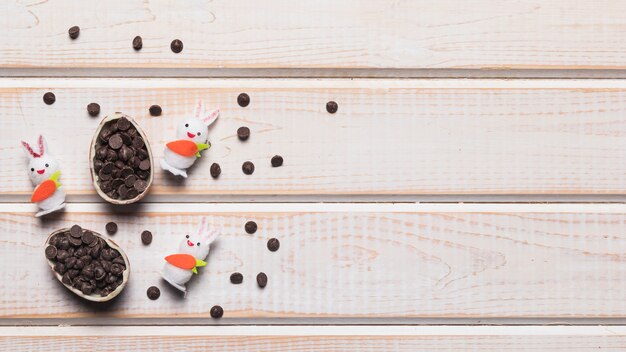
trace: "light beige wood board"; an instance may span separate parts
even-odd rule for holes
[[[35,140],[38,133],[46,134],[51,151],[61,161],[63,172],[61,181],[70,196],[93,196],[95,192],[90,182],[88,159],[89,142],[101,118],[110,113],[121,111],[134,117],[149,136],[156,160],[162,157],[165,143],[175,139],[175,127],[191,114],[197,98],[202,98],[209,108],[221,108],[221,115],[209,134],[213,146],[193,167],[187,180],[172,177],[157,168],[151,195],[177,196],[177,201],[205,200],[204,196],[233,195],[520,195],[544,194],[605,195],[626,193],[626,85],[620,80],[528,80],[512,81],[490,80],[436,80],[196,79],[5,79],[0,81],[0,144],[0,194],[27,202],[32,189],[27,174],[27,161],[21,149],[20,139]],[[98,118],[89,117],[85,107],[91,102],[98,102],[103,110]],[[251,128],[251,138],[245,142],[239,141],[235,132],[241,125]],[[241,165],[247,159],[255,163],[257,170],[250,176],[242,174]],[[213,161],[221,164],[222,174],[218,180],[210,178],[209,169]],[[55,92],[58,101],[50,106],[43,104],[42,95],[48,90]],[[240,92],[249,93],[252,102],[244,109],[236,103]],[[164,113],[158,117],[149,116],[148,106],[160,103]],[[272,168],[269,160],[275,154],[283,155],[284,167]],[[325,105],[328,100],[338,101],[339,109],[335,115],[326,112]]]
[[[626,205],[620,205],[482,205],[292,204],[153,204],[140,207],[133,212],[115,212],[110,206],[102,204],[69,204],[66,212],[43,221],[33,218],[30,205],[4,204],[0,209],[0,256],[3,268],[0,283],[0,318],[172,318],[195,318],[210,324],[209,309],[218,303],[225,311],[224,323],[233,318],[316,318],[408,318],[412,317],[517,318],[547,317],[596,318],[625,317],[626,236],[623,230],[626,223]],[[43,244],[48,232],[77,223],[86,228],[103,232],[107,221],[116,221],[120,230],[113,238],[128,255],[132,269],[127,287],[111,304],[100,309],[82,302],[69,293],[52,275],[45,261]],[[185,235],[196,231],[202,215],[214,226],[222,228],[223,236],[214,244],[206,268],[190,283],[188,296],[184,298],[159,279],[165,256],[174,252]],[[158,301],[149,301],[145,290],[152,285],[160,286],[162,294]],[[149,246],[141,245],[140,234],[143,230],[153,231],[155,241]],[[258,289],[255,278],[258,272],[266,272],[270,281],[265,289]],[[277,252],[269,252],[265,244],[270,237],[277,237],[282,244]],[[258,230],[253,236],[244,233],[244,223],[250,220],[257,221]],[[228,279],[233,271],[244,274],[244,284],[232,285]]]
[[[21,0],[2,2],[0,28],[3,39],[0,45],[0,67],[111,67],[304,68],[475,68],[486,69],[527,68],[574,69],[583,68],[622,69],[626,67],[624,32],[626,20],[626,3],[612,0],[586,1],[554,0],[550,1],[449,0],[433,1],[355,0],[333,1],[250,0],[212,1],[116,0],[95,2]],[[170,42],[177,38],[184,42],[183,52],[175,55],[170,49]],[[80,37],[72,42],[66,31],[75,24],[81,27]],[[141,52],[133,50],[131,43],[136,34],[145,38]]]
[[[344,326],[292,327],[260,326],[244,327],[171,326],[153,327],[105,327],[87,326],[83,327],[38,327],[0,328],[0,349],[14,352],[31,351],[77,351],[84,350],[107,351],[152,351],[156,352],[183,351],[248,351],[252,352],[281,351],[341,352],[352,351],[391,351],[404,352],[421,350],[438,351],[527,351],[550,350],[585,351],[593,350],[612,351],[623,351],[626,347],[626,334],[623,326],[598,327],[594,326],[579,327],[549,326],[530,327],[454,326],[419,327],[397,326]]]

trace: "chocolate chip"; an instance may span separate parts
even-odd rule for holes
[[[172,41],[170,46],[173,53],[180,53],[183,49],[183,43],[181,40],[177,39],[176,39]]]
[[[147,295],[150,300],[157,300],[160,296],[160,290],[159,288],[155,286],[152,286],[147,289]]]
[[[123,142],[122,137],[118,134],[114,134],[109,140],[108,145],[113,149],[117,150],[121,148],[124,143]]]
[[[146,171],[150,169],[150,161],[151,160],[147,159],[142,161],[141,162],[139,166],[140,170]]]
[[[126,186],[130,188],[133,187],[134,187],[135,182],[137,181],[137,177],[134,175],[128,175],[130,176],[126,177],[124,181]]]
[[[244,93],[240,93],[242,94],[239,94],[237,100],[238,104],[242,107],[244,107],[248,106],[250,102],[250,98],[248,94]]]
[[[139,179],[141,180],[136,180],[133,186],[136,191],[140,193],[142,193],[147,187],[147,182],[144,180],[143,180]]]
[[[82,236],[82,242],[88,245],[95,241],[96,239],[96,238],[93,233],[89,231],[85,231]]]
[[[243,127],[238,128],[237,132],[238,138],[242,141],[243,141],[247,140],[250,136],[250,129],[247,127],[243,126]]]
[[[244,227],[246,232],[249,234],[254,234],[257,230],[257,226],[256,222],[252,221],[247,221]]]
[[[141,50],[143,45],[142,38],[139,36],[137,36],[133,39],[132,44],[133,48],[138,51],[139,50]]]
[[[283,157],[279,155],[275,155],[271,160],[271,165],[274,167],[279,167],[283,165]]]
[[[210,314],[212,318],[218,319],[222,317],[224,312],[222,307],[218,305],[214,305],[210,310]]]
[[[152,233],[149,231],[146,230],[141,233],[141,240],[144,245],[148,245],[151,244],[153,237]]]
[[[219,164],[215,163],[213,163],[210,168],[210,173],[213,178],[217,178],[220,176],[221,172],[221,168]]]
[[[144,147],[145,143],[142,137],[138,136],[134,137],[131,144],[133,148],[138,149],[140,149]]]
[[[118,229],[118,225],[114,222],[108,222],[105,227],[107,232],[107,233],[111,234],[111,235],[116,233]]]
[[[149,111],[152,116],[160,116],[162,112],[162,108],[158,105],[152,105],[151,107],[150,105]]]
[[[88,103],[87,110],[88,114],[93,117],[97,116],[100,112],[100,105],[96,103],[90,103],[89,105]]]
[[[48,245],[45,250],[45,254],[48,259],[51,259],[56,257],[58,252],[56,247],[52,245]]]
[[[70,229],[70,235],[75,238],[81,238],[82,236],[82,228],[78,225],[73,225]]]
[[[243,275],[240,273],[236,272],[232,274],[231,273],[230,280],[232,284],[241,284],[243,281]]]
[[[77,39],[79,35],[80,31],[80,28],[77,26],[72,26],[68,31],[69,37],[72,39]]]
[[[326,108],[327,112],[333,114],[337,112],[338,108],[338,104],[334,101],[329,101],[328,103],[327,101]]]
[[[131,123],[130,122],[127,118],[122,116],[122,117],[118,119],[117,124],[118,130],[122,131],[126,131],[127,130],[131,127]]]
[[[82,240],[81,237],[76,238],[76,237],[71,236],[70,238],[69,236],[69,241],[71,245],[77,247],[81,245],[82,244]]]
[[[280,245],[280,244],[279,240],[275,238],[271,238],[267,243],[267,247],[271,252],[275,252],[279,249]]]
[[[55,94],[51,92],[46,92],[43,96],[43,100],[45,104],[50,105],[54,104],[56,100]]]
[[[265,273],[261,272],[257,275],[257,282],[259,287],[261,288],[265,288],[267,284],[268,280],[267,276]]]
[[[250,175],[254,172],[255,168],[254,164],[252,162],[248,161],[247,161],[242,164],[242,170],[246,175]]]

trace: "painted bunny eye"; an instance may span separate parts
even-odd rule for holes
[[[45,166],[46,168],[49,167],[49,164],[46,163]]]
[[[201,132],[197,132],[197,135],[200,136],[201,134]]]
[[[198,241],[197,246],[200,246],[200,242],[199,243]]]
[[[189,238],[191,236],[187,235],[186,234],[186,238]]]
[[[189,127],[189,124],[185,124],[185,127]]]
[[[33,168],[31,168],[31,172],[34,172],[36,170]]]

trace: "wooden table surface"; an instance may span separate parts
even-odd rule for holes
[[[549,350],[626,350],[626,54],[626,3],[621,1],[369,0],[267,1],[118,0],[102,1],[24,0],[0,3],[0,264],[0,350],[191,351],[278,351]],[[102,117],[120,111],[134,117],[146,133],[156,159],[162,158],[164,144],[174,137],[176,123],[191,114],[197,98],[222,112],[209,134],[212,145],[183,181],[156,169],[154,185],[142,203],[124,207],[107,205],[97,196],[90,180],[87,148]],[[81,302],[57,282],[46,265],[42,244],[51,231],[75,224],[103,233],[109,220],[120,226],[113,238],[128,254],[132,267],[131,280],[122,294],[111,303],[100,305]],[[46,136],[51,151],[61,162],[68,203],[65,211],[37,220],[20,140],[34,140],[40,133]],[[163,257],[204,218],[223,231],[200,275],[194,278],[185,299],[160,279]],[[103,108],[98,117],[89,117],[85,106],[95,101]],[[270,277],[266,289],[258,289],[255,278],[261,270]],[[159,285],[162,297],[155,301],[147,299],[146,288]],[[241,125],[250,127],[251,139],[241,143],[236,132]],[[225,309],[223,319],[212,319],[208,311],[215,304]],[[253,175],[242,174],[241,164],[249,159],[257,166]],[[278,252],[267,251],[266,242],[274,236],[282,242]],[[243,285],[231,285],[229,275],[236,270],[244,275]],[[210,177],[209,166],[216,161],[223,170],[218,180]],[[154,233],[152,245],[142,245],[140,235],[144,229]],[[182,53],[172,53],[169,43],[178,38],[185,44]],[[54,105],[45,105],[41,96],[49,90],[57,95]],[[273,169],[269,160],[276,154],[284,156],[284,166]],[[250,95],[250,105],[241,108],[236,101],[240,92]],[[243,224],[252,220],[258,224],[258,232],[247,235]],[[162,116],[151,116],[147,109],[155,103],[163,108]],[[80,37],[71,41],[66,30],[80,25]],[[144,37],[142,51],[131,48],[135,35]],[[336,114],[326,112],[327,101],[338,102]]]

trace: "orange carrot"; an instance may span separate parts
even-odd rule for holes
[[[188,254],[173,254],[166,257],[165,256],[165,260],[170,264],[174,266],[182,269],[191,270],[196,267],[196,259],[192,255]]]
[[[198,152],[198,147],[196,143],[190,140],[178,140],[167,143],[167,148],[171,150],[175,153],[180,155],[188,157],[193,156]]]
[[[34,189],[31,199],[31,202],[39,202],[44,200],[48,198],[54,194],[57,188],[57,185],[54,180],[48,179],[43,182]]]

